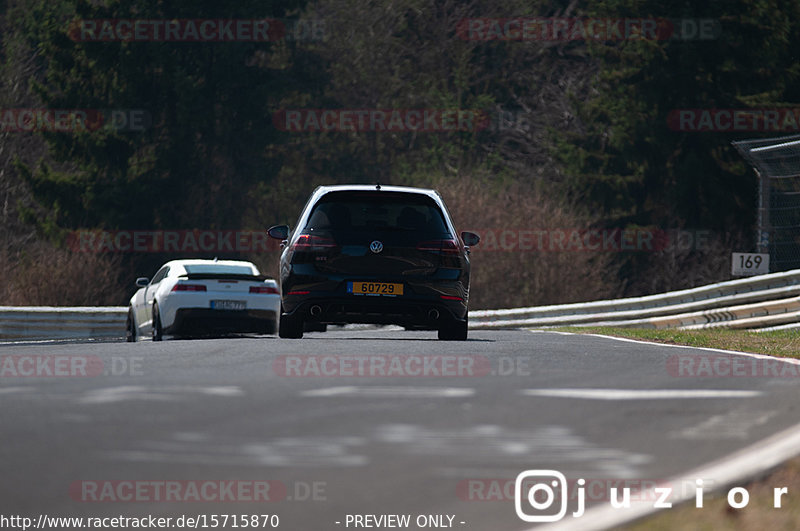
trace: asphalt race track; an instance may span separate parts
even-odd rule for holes
[[[797,365],[694,349],[644,344],[599,337],[525,331],[472,331],[467,342],[438,342],[434,333],[387,330],[344,330],[309,334],[302,340],[282,340],[269,336],[155,342],[27,343],[0,345],[0,469],[3,515],[101,517],[153,515],[173,518],[206,516],[197,528],[212,528],[210,515],[279,515],[280,529],[314,530],[399,527],[388,515],[409,515],[411,529],[517,530],[532,527],[514,512],[514,479],[525,469],[545,469],[563,472],[571,488],[579,477],[596,486],[627,478],[632,486],[652,486],[753,444],[799,423]],[[587,505],[606,504],[607,495],[587,493]]]

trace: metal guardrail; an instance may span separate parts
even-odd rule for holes
[[[126,307],[20,307],[0,306],[0,340],[27,339],[82,339],[97,338],[112,339],[125,337]]]
[[[799,322],[800,318],[800,297],[793,298],[716,309],[707,311],[693,312],[642,319],[600,322],[592,323],[591,326],[611,326],[627,328],[649,328],[664,329],[669,328],[692,329],[723,327],[740,329],[759,328],[774,325]]]
[[[800,328],[800,270],[789,271],[718,283],[691,289],[641,297],[547,306],[470,312],[470,329],[492,329],[567,326],[609,326],[643,328],[698,328],[721,327],[777,330]],[[0,340],[39,339],[121,339],[125,337],[126,307],[6,307],[0,307]]]
[[[800,317],[792,312],[794,303],[800,295],[800,270],[789,271],[717,283],[696,288],[640,297],[548,306],[470,312],[470,329],[494,329],[528,327],[580,326],[610,326],[652,328],[708,327],[722,326],[742,328],[758,328],[800,321]]]

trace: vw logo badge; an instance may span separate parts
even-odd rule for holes
[[[383,248],[383,246],[382,242],[376,240],[370,243],[370,250],[374,253],[376,254],[382,252]]]

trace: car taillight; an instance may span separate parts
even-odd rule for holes
[[[454,296],[440,295],[440,298],[444,300],[459,301],[463,301],[463,299],[462,297]]]
[[[444,239],[442,240],[433,240],[421,242],[417,246],[417,250],[429,252],[439,253],[447,255],[456,255],[460,252],[456,241],[452,239]]]
[[[301,234],[291,248],[291,250],[299,252],[313,252],[329,250],[338,246],[332,238],[328,237],[311,234]]]
[[[174,286],[171,291],[175,292],[178,291],[188,291],[203,292],[207,291],[206,285],[190,284],[181,284],[179,283]]]
[[[252,286],[248,289],[250,293],[266,294],[278,294],[279,292],[276,287],[268,286]]]

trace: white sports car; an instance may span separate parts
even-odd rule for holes
[[[137,279],[136,285],[140,287],[130,300],[126,330],[127,341],[136,341],[139,336],[152,335],[153,340],[160,341],[164,335],[185,336],[215,334],[227,332],[247,332],[275,334],[280,313],[280,300],[278,284],[275,280],[262,275],[254,264],[246,261],[193,259],[170,261],[163,265],[151,280],[143,277]]]

